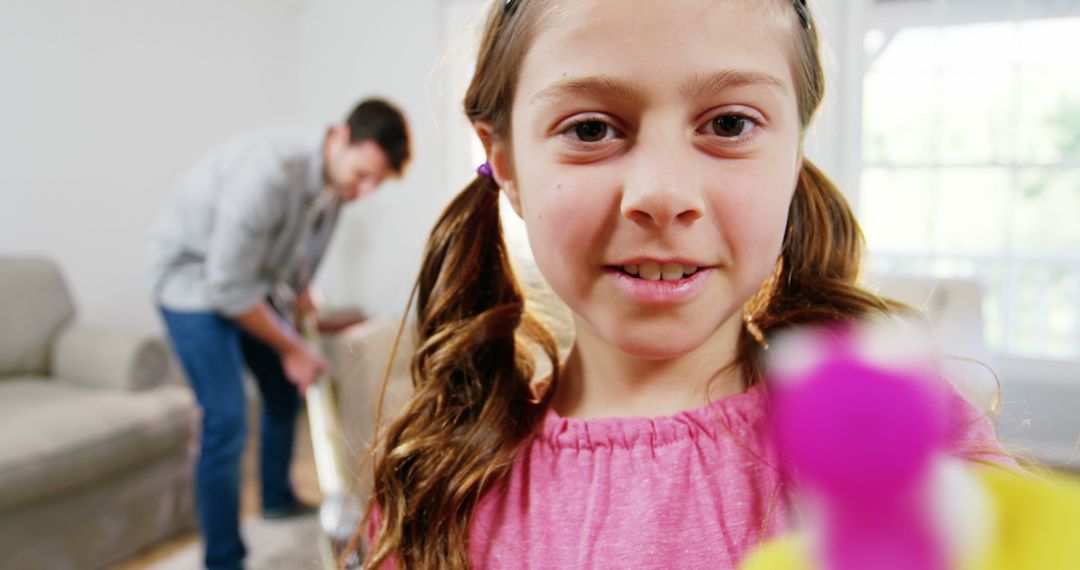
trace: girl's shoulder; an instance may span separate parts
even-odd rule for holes
[[[1013,454],[1009,453],[997,437],[993,417],[993,405],[986,407],[981,399],[973,399],[960,387],[950,385],[948,396],[948,451],[953,455],[964,460],[996,464],[1009,467],[1016,467],[1017,463]]]

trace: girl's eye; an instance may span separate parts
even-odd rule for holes
[[[750,119],[746,117],[738,115],[722,115],[713,119],[710,126],[712,133],[718,136],[726,138],[737,138],[750,132],[755,126],[754,122]]]
[[[588,120],[577,123],[574,127],[574,133],[578,139],[584,142],[598,142],[604,140],[607,136],[609,132],[609,126],[604,122],[593,120]]]

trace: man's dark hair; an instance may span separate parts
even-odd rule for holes
[[[385,153],[391,168],[398,175],[402,174],[410,158],[410,145],[407,121],[399,109],[384,100],[378,99],[370,99],[362,102],[351,112],[346,121],[350,129],[350,145],[372,139]]]

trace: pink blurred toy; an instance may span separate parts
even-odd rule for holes
[[[860,327],[794,334],[777,352],[767,379],[772,397],[774,428],[787,469],[800,488],[814,497],[822,532],[819,555],[824,567],[833,570],[943,570],[949,567],[947,548],[930,509],[931,465],[947,444],[949,424],[946,387],[932,367],[908,344],[896,351],[906,356],[888,366],[870,360],[865,339],[874,336],[880,348],[880,335],[865,335]]]

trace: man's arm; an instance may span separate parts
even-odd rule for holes
[[[289,380],[296,384],[302,394],[327,367],[326,361],[316,350],[300,339],[296,332],[274,313],[266,301],[260,301],[251,308],[242,314],[233,317],[234,322],[246,332],[268,344],[280,355],[285,373]]]
[[[212,306],[231,320],[247,312],[266,297],[269,291],[269,285],[261,274],[272,244],[288,213],[288,188],[278,165],[266,157],[248,157],[230,176],[220,189],[220,195],[216,208],[209,250],[206,259],[206,274]]]
[[[294,311],[294,321],[301,324],[311,315],[315,317],[318,332],[328,334],[334,334],[367,320],[367,316],[360,308],[346,309],[340,309],[327,313],[321,310],[323,303],[323,296],[315,285],[311,285],[297,296]]]
[[[259,276],[260,268],[285,215],[288,189],[280,166],[271,158],[249,157],[221,190],[222,194],[216,213],[213,234],[206,262],[207,274],[212,302],[221,314],[237,323],[240,328],[271,346],[280,355],[286,376],[303,392],[327,366],[325,360],[274,313],[265,300],[267,286]]]

